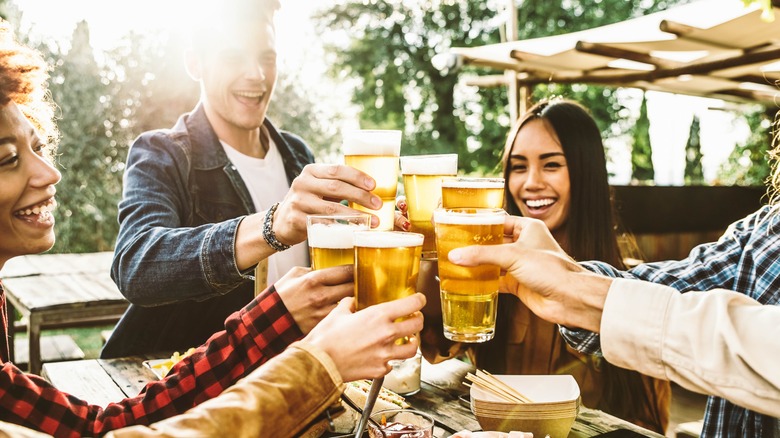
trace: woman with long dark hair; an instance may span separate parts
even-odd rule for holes
[[[529,109],[512,128],[506,143],[502,162],[505,181],[505,208],[508,213],[542,220],[565,251],[577,260],[598,260],[624,268],[612,204],[604,148],[598,127],[586,109],[574,101],[554,99],[540,102]],[[610,413],[659,432],[664,432],[669,418],[670,390],[669,383],[613,366],[600,358],[577,353],[567,346],[555,326],[534,315],[513,295],[501,294],[496,339],[475,349],[475,360],[478,366],[500,372],[516,374],[573,374],[580,385],[584,404]]]

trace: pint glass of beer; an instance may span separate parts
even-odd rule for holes
[[[502,208],[504,199],[504,178],[482,178],[459,177],[455,178],[444,178],[442,181],[442,207],[446,209],[461,208]]]
[[[354,261],[354,250],[353,233],[357,231],[366,231],[370,229],[370,214],[349,214],[345,215],[307,215],[307,225],[308,245],[310,250],[311,266],[313,270],[348,264],[352,265]]]
[[[354,234],[355,250],[354,280],[355,288],[355,302],[356,310],[360,310],[372,305],[399,299],[416,293],[421,257],[421,251],[424,238],[423,234],[392,231],[361,231]],[[399,344],[408,342],[408,338],[402,338],[395,341]]]
[[[456,248],[474,245],[496,245],[502,243],[505,211],[497,209],[438,209],[434,211],[434,220],[437,246],[443,323],[445,337],[453,341],[474,343],[488,341],[494,337],[499,284],[500,267],[491,265],[482,265],[474,267],[459,266],[449,262],[448,256],[450,251]]]
[[[360,310],[369,306],[413,295],[416,291],[421,255],[421,250],[424,238],[422,234],[393,231],[359,231],[354,233],[355,257],[354,277],[356,293],[356,310]]]
[[[402,132],[393,130],[358,130],[344,133],[343,152],[345,156],[345,164],[362,171],[376,180],[376,188],[371,192],[380,197],[383,203],[382,208],[378,212],[353,203],[349,207],[378,215],[380,223],[376,230],[392,230],[394,223],[395,199],[397,193],[399,160]]]
[[[441,182],[444,177],[457,175],[457,154],[440,154],[436,155],[404,156],[399,158],[408,208],[409,219],[412,227],[411,231],[423,234],[425,238],[422,251],[424,257],[435,257],[435,238],[432,220],[433,210],[439,206],[441,198]]]

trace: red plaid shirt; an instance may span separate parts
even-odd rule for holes
[[[59,391],[41,377],[24,373],[10,362],[4,364],[0,373],[0,420],[21,425],[59,437],[101,435],[111,430],[134,424],[146,425],[184,412],[188,409],[219,394],[225,389],[269,359],[284,350],[289,344],[302,337],[302,333],[285,307],[272,285],[244,308],[230,316],[225,322],[225,331],[216,333],[192,354],[177,364],[164,380],[149,383],[138,396],[110,404],[104,408]],[[0,295],[5,313],[5,297],[0,283]],[[3,339],[7,339],[7,326],[0,328]],[[6,350],[3,357],[9,357]]]

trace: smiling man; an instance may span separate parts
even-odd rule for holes
[[[181,116],[174,127],[140,134],[130,149],[125,173],[123,198],[119,206],[120,228],[111,276],[131,304],[101,353],[104,358],[183,349],[202,344],[220,326],[226,317],[249,302],[254,296],[254,272],[257,265],[261,283],[270,285],[295,266],[309,266],[306,233],[306,214],[355,212],[337,201],[346,199],[371,208],[381,206],[381,200],[370,193],[375,183],[369,176],[346,166],[313,164],[313,155],[303,140],[296,135],[279,130],[265,117],[277,77],[274,15],[279,6],[278,0],[229,0],[200,13],[191,30],[191,44],[185,56],[188,74],[200,84],[200,101],[192,111]],[[312,294],[285,298],[285,304],[302,328],[310,327],[331,310],[342,296]]]

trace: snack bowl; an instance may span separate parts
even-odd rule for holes
[[[367,429],[370,438],[433,438],[434,420],[432,416],[423,412],[410,409],[391,409],[376,412],[371,415],[372,422],[368,423]],[[381,427],[381,432],[377,427]]]
[[[520,392],[533,402],[527,403],[509,402],[490,392],[483,389],[476,385],[472,385],[470,393],[471,409],[483,430],[490,430],[506,432],[515,431],[532,432],[536,437],[548,435],[552,438],[566,438],[576,418],[579,405],[580,394],[579,387],[571,375],[495,375],[495,377]]]

